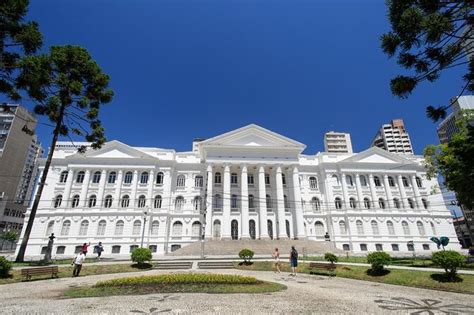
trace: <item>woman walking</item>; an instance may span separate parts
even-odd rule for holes
[[[290,258],[290,263],[292,270],[292,274],[291,272],[290,276],[296,276],[297,271],[298,259],[298,253],[295,248],[294,246],[291,247]]]
[[[278,273],[282,272],[280,270],[280,256],[278,248],[275,248],[274,252],[272,254],[273,259],[275,260],[275,264],[276,272]]]

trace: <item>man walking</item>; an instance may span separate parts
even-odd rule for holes
[[[97,259],[100,260],[101,256],[101,254],[104,250],[102,243],[103,242],[99,242],[98,245],[95,246],[95,251],[97,254]]]
[[[70,265],[74,265],[73,273],[73,277],[75,277],[79,276],[82,266],[86,256],[85,255],[83,251],[81,251],[73,260],[72,264]]]
[[[290,275],[291,276],[296,276],[298,263],[298,253],[294,246],[291,247],[290,257],[290,261],[292,272]]]

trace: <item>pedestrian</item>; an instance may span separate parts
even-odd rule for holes
[[[274,252],[272,254],[273,259],[275,260],[275,264],[276,272],[278,273],[282,272],[280,270],[280,256],[278,248],[275,248]]]
[[[73,277],[75,277],[79,276],[82,266],[83,263],[86,257],[83,251],[82,251],[72,260],[74,261],[70,264],[73,265],[74,265],[73,273]]]
[[[101,256],[101,254],[104,250],[102,244],[102,242],[99,242],[98,245],[95,246],[95,251],[97,254],[97,259],[100,260]]]
[[[89,245],[90,247],[90,241],[89,244],[85,243],[82,245],[82,252],[85,254],[83,255],[87,255],[88,249]]]
[[[290,258],[290,263],[292,270],[291,276],[296,276],[297,271],[298,259],[298,253],[294,246],[291,247]]]

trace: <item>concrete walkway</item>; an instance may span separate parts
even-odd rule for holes
[[[165,271],[155,270],[144,272],[90,276],[75,278],[64,278],[32,282],[24,282],[0,286],[2,292],[0,296],[1,314],[133,314],[155,314],[162,313],[185,314],[305,314],[313,313],[323,314],[419,314],[423,311],[427,314],[455,313],[460,314],[474,314],[474,300],[472,295],[435,291],[347,279],[300,274],[296,277],[270,272],[262,272],[238,270],[215,270],[211,273],[235,274],[253,276],[262,280],[277,282],[286,285],[288,289],[277,293],[255,294],[161,294],[118,296],[95,298],[70,299],[62,296],[62,292],[72,287],[94,284],[98,281],[120,277],[169,273]]]

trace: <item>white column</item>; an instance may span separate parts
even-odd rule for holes
[[[115,207],[119,208],[120,207],[121,193],[121,189],[123,181],[123,170],[119,170],[118,173],[117,180],[116,178],[115,198],[116,200],[114,201]]]
[[[68,172],[68,175],[67,180],[65,184],[65,189],[63,197],[63,200],[66,200],[66,206],[71,198],[70,199],[70,195],[71,189],[74,177],[74,170],[70,169]],[[35,196],[34,194],[33,196]]]
[[[241,170],[241,223],[242,229],[241,238],[250,238],[249,229],[249,215],[248,192],[248,179],[247,166],[242,165]]]
[[[347,189],[346,174],[344,173],[341,174],[341,179],[343,195],[343,205],[342,209],[347,210],[349,201],[348,192],[347,194]]]
[[[163,177],[164,175],[163,182],[163,194],[162,198],[163,198],[162,202],[162,206],[165,205],[169,214],[170,210],[171,212],[172,206],[171,189],[173,177],[172,176],[173,173],[171,169],[167,169],[169,170],[163,170]]]
[[[88,198],[87,193],[88,195],[88,190],[90,182],[90,170],[86,170],[85,173],[84,180],[82,184],[81,190],[80,201],[79,205],[82,204],[83,206],[87,206],[87,202]],[[69,207],[70,207],[72,202],[72,198],[70,198],[70,200],[68,202]]]
[[[106,177],[107,173],[106,170],[102,170],[100,179],[99,183],[99,187],[97,199],[97,206],[100,207],[103,205],[104,194],[106,181]]]
[[[411,178],[411,182],[412,186],[416,201],[417,205],[417,208],[421,208],[422,206],[422,202],[420,194],[417,183],[416,182],[416,175],[412,175]]]
[[[358,202],[357,207],[361,209],[364,207],[363,204],[363,197],[361,184],[360,179],[360,174],[357,174],[355,175],[356,187],[358,198]]]
[[[208,165],[207,170],[207,181],[206,185],[207,185],[206,199],[205,201],[206,205],[205,210],[206,208],[206,218],[205,237],[208,238],[212,237],[212,226],[213,204],[213,170],[212,165]]]
[[[275,175],[276,181],[276,190],[277,206],[278,230],[277,238],[282,239],[287,238],[286,231],[285,209],[284,200],[284,195],[282,177],[282,171],[280,166],[277,166]]]
[[[388,175],[386,174],[383,175],[385,189],[387,198],[387,204],[389,208],[393,208],[393,199],[391,191],[391,188],[389,184]]]
[[[149,201],[147,205],[147,207],[152,208],[154,208],[154,203],[153,205],[154,198],[153,194],[154,180],[154,170],[150,170],[149,172],[148,189],[148,193],[147,191]],[[151,222],[151,219],[150,220]]]
[[[268,233],[267,218],[266,195],[265,174],[265,170],[263,166],[259,166],[259,171],[258,184],[259,189],[258,193],[259,207],[260,229],[260,239],[268,239],[269,237]]]
[[[231,217],[230,215],[231,209],[230,199],[231,199],[230,167],[229,165],[225,165],[224,169],[223,184],[223,212],[222,217],[223,219],[221,224],[222,228],[222,237],[223,239],[227,238],[231,238]]]
[[[299,177],[299,172],[297,167],[293,167],[293,190],[295,209],[294,213],[296,220],[296,232],[294,232],[295,237],[299,239],[306,238],[306,232],[304,226],[304,222],[303,211],[301,201],[301,191]]]
[[[376,189],[375,190],[374,178],[373,174],[369,174],[369,183],[372,199],[372,207],[375,208],[377,203],[376,204],[377,200]]]
[[[136,195],[138,182],[138,172],[136,169],[133,173],[132,186],[130,199],[130,208],[135,208],[137,205],[137,199]]]
[[[401,202],[403,206],[403,207],[407,207],[405,206],[409,204],[408,203],[405,188],[403,184],[402,174],[397,176],[398,182],[398,184],[400,192],[401,198]]]

